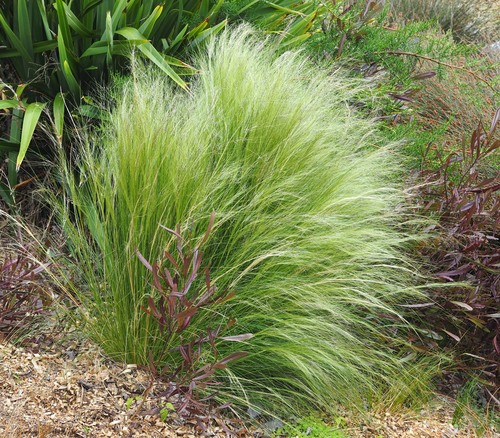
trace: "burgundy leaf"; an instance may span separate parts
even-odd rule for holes
[[[160,224],[159,226],[164,229],[170,233],[175,236],[182,241],[183,239],[181,235],[179,234],[179,230],[176,231],[169,228]]]
[[[337,58],[340,58],[342,54],[343,50],[343,48],[345,44],[347,38],[347,34],[345,33],[344,33],[341,38],[337,52]]]
[[[411,77],[411,79],[416,80],[423,80],[431,78],[435,76],[436,76],[437,73],[434,71],[427,71],[429,72],[425,72],[417,74]]]
[[[143,265],[150,271],[154,270],[150,264],[140,252],[137,248],[136,253],[136,254]]]
[[[153,282],[153,283],[155,287],[158,291],[162,291],[163,290],[158,273],[159,268],[157,262],[155,261],[152,266]]]
[[[185,318],[193,316],[198,310],[198,308],[194,306],[183,311],[175,316],[175,318],[179,320],[183,320]]]
[[[165,256],[174,267],[175,269],[180,270],[180,268],[173,256],[168,251],[164,251],[164,258]]]
[[[152,297],[150,295],[147,300],[148,301],[148,305],[149,313],[155,317],[155,318],[160,319],[162,315],[160,311],[157,308]]]
[[[230,354],[218,362],[213,366],[216,368],[224,368],[228,365],[227,364],[233,361],[238,360],[247,356],[249,352],[236,352]]]
[[[170,272],[166,267],[163,272],[165,278],[168,284],[172,291],[177,290],[176,284],[175,284]]]
[[[212,231],[215,219],[215,211],[212,211],[209,219],[209,223],[206,231],[204,236],[199,244],[200,247],[205,244],[205,243],[208,239],[211,232]]]
[[[455,276],[462,275],[466,273],[471,270],[471,266],[470,264],[466,264],[454,270],[445,272],[443,272],[436,274],[436,276],[441,277],[450,277]]]
[[[391,97],[397,100],[400,100],[406,102],[413,102],[413,99],[410,98],[402,94],[392,93],[388,93]]]
[[[151,351],[149,351],[148,357],[149,369],[155,376],[157,372],[157,368],[155,364],[153,355]]]

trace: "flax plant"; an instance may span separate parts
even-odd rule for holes
[[[220,396],[254,406],[258,410],[275,414],[313,408],[332,410],[336,402],[359,405],[378,399],[392,385],[392,398],[403,401],[421,383],[415,373],[419,368],[424,379],[430,376],[430,366],[420,367],[402,348],[408,328],[399,305],[421,297],[414,284],[417,274],[405,254],[412,237],[399,231],[404,212],[402,192],[394,182],[399,163],[393,149],[377,145],[372,123],[357,118],[347,103],[353,96],[352,85],[339,74],[331,76],[311,68],[301,54],[288,52],[278,56],[272,44],[261,42],[247,26],[223,33],[191,61],[203,72],[193,82],[189,94],[171,86],[167,79],[138,64],[134,66],[132,77],[120,83],[106,100],[116,102],[109,110],[109,119],[97,133],[87,135],[80,155],[76,159],[76,173],[67,168],[63,175],[66,202],[57,203],[72,257],[80,275],[71,291],[90,334],[111,357],[135,363],[147,363],[150,352],[158,363],[164,361],[160,331],[142,310],[148,295],[155,296],[150,275],[136,255],[137,249],[149,261],[157,259],[171,237],[160,225],[172,228],[181,223],[182,234],[196,241],[205,233],[211,212],[215,211],[215,225],[204,252],[215,285],[235,291],[234,299],[200,316],[192,325],[202,332],[236,317],[235,333],[252,333],[254,337],[243,344],[222,342],[217,345],[221,356],[240,350],[250,353],[221,374]]]

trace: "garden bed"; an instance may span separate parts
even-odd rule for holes
[[[0,344],[0,436],[19,437],[25,436],[54,437],[191,437],[203,435],[194,420],[182,421],[171,411],[163,422],[159,414],[151,415],[142,414],[158,405],[158,400],[148,396],[141,406],[141,397],[147,390],[151,382],[149,374],[133,365],[120,364],[107,359],[97,347],[88,342],[83,342],[72,336],[60,334],[54,337],[45,335],[37,337],[22,347],[6,343]],[[444,397],[437,397],[428,407],[415,414],[371,413],[362,418],[347,416],[341,432],[350,437],[417,437],[421,438],[448,437],[472,437],[477,436],[472,429],[464,428],[459,430],[451,424],[453,412],[453,401]],[[205,436],[227,436],[223,428],[214,421]],[[253,437],[266,436],[264,430],[252,429],[239,435]],[[158,382],[149,394],[159,392],[162,386]]]

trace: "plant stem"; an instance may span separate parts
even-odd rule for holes
[[[491,85],[489,81],[471,70],[464,67],[444,62],[428,56],[422,55],[412,52],[392,50],[383,51],[375,52],[373,54],[384,55],[410,56],[417,58],[425,60],[440,65],[450,68],[459,70],[471,75],[476,79],[484,83],[495,93],[498,91]]]

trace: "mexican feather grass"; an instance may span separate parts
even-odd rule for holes
[[[331,76],[311,68],[299,53],[277,54],[272,46],[259,40],[248,27],[241,27],[216,37],[194,61],[202,73],[191,83],[190,94],[176,89],[166,78],[150,72],[145,65],[135,65],[131,78],[120,81],[112,94],[108,121],[95,134],[88,134],[77,162],[77,177],[66,171],[67,208],[60,211],[70,250],[80,273],[80,281],[74,290],[89,332],[111,357],[135,363],[147,363],[150,352],[158,362],[170,360],[160,356],[162,337],[152,321],[141,309],[152,291],[150,275],[136,255],[137,248],[148,260],[156,259],[172,236],[158,225],[174,228],[179,223],[183,234],[195,241],[204,234],[211,212],[215,211],[215,226],[203,253],[217,287],[235,290],[235,298],[192,322],[200,332],[235,317],[234,334],[252,332],[255,337],[243,343],[219,342],[220,357],[233,351],[247,351],[249,355],[221,372],[220,396],[275,414],[306,408],[332,409],[336,402],[359,405],[379,397],[392,386],[395,399],[415,390],[419,365],[397,349],[405,344],[406,325],[398,305],[418,296],[412,266],[405,257],[410,236],[399,231],[402,215],[403,194],[393,182],[399,165],[392,149],[377,146],[372,123],[357,118],[348,107],[353,87],[340,75]]]

